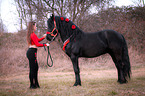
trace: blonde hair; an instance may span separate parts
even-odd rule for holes
[[[37,22],[31,21],[30,21],[28,25],[27,34],[27,39],[28,47],[31,43],[31,38],[30,37],[31,35],[34,31],[34,27],[36,23]]]

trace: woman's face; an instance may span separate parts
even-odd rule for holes
[[[36,31],[37,27],[36,26],[36,22],[34,26],[34,31]]]

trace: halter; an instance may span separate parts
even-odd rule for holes
[[[52,42],[57,35],[58,33],[58,31],[56,27],[56,24],[55,17],[54,18],[54,27],[52,31],[53,32],[46,32],[46,34],[49,34],[54,38],[51,40]],[[56,34],[52,33],[56,30],[57,32]]]
[[[53,42],[53,41],[58,34],[58,28],[57,30],[56,25],[55,16],[54,18],[54,27],[52,31],[53,32],[46,32],[46,34],[48,34],[52,36],[53,37],[49,44],[52,42]],[[66,44],[67,45],[70,41],[70,37],[72,37],[72,34],[63,44],[63,51],[65,51]],[[76,28],[75,25],[72,25],[72,29],[75,29]],[[55,34],[53,33],[56,29],[57,33]],[[68,19],[64,20],[67,22],[70,20]]]

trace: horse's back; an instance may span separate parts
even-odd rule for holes
[[[81,55],[85,57],[94,57],[107,53],[109,48],[111,49],[112,48],[116,47],[120,48],[120,44],[121,44],[123,40],[122,39],[122,35],[119,33],[113,30],[105,30],[96,32],[88,33],[84,33],[82,37],[82,41],[81,39],[79,45],[81,49]]]
[[[85,33],[85,34],[82,38],[85,43],[86,45],[86,43],[89,44],[94,44],[98,45],[99,48],[99,46],[104,47],[102,46],[107,47],[110,46],[107,44],[116,43],[120,43],[124,41],[122,36],[123,35],[118,32],[113,30],[103,30],[101,31],[89,33]]]

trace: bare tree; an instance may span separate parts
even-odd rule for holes
[[[68,17],[70,19],[78,25],[79,25],[79,23],[83,18],[89,14],[89,9],[91,6],[95,6],[99,7],[112,0],[15,0],[15,1],[17,5],[17,9],[19,14],[21,26],[21,30],[22,28],[23,21],[27,26],[27,22],[31,20],[36,20],[36,21],[38,24],[38,30],[42,32],[45,31],[45,22],[48,18],[47,16],[49,12],[55,15],[64,16]]]
[[[26,10],[27,7],[24,5],[26,5],[24,0],[15,0],[15,1],[17,4],[17,11],[19,15],[20,25],[20,29],[23,30],[23,25],[22,27],[23,24],[27,26],[27,19],[26,21],[27,17],[27,13],[26,15],[27,8]]]
[[[133,0],[133,2],[139,6],[141,6],[141,7],[145,6],[145,1],[143,0]]]
[[[6,27],[3,23],[3,20],[1,18],[1,5],[2,1],[0,0],[0,33],[6,32],[7,31]]]

